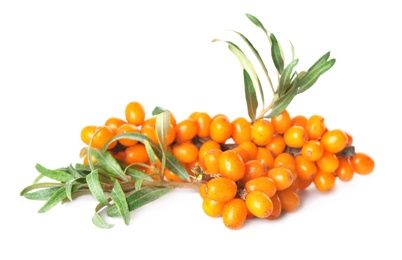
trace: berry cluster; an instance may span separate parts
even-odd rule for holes
[[[354,151],[353,138],[349,133],[340,129],[327,129],[324,118],[318,115],[307,117],[299,115],[292,117],[286,109],[272,118],[260,118],[252,122],[242,117],[231,120],[225,115],[219,114],[212,116],[204,112],[195,112],[179,122],[170,112],[170,124],[164,140],[166,147],[187,170],[192,182],[199,183],[199,192],[203,200],[202,207],[207,216],[214,217],[222,217],[224,225],[231,229],[240,229],[246,220],[254,217],[272,220],[280,218],[282,211],[292,212],[298,209],[300,202],[299,191],[304,190],[311,186],[322,192],[330,191],[335,185],[337,179],[344,182],[350,181],[355,173],[364,175],[372,172],[374,168],[374,161],[368,154]],[[144,107],[138,102],[130,102],[125,108],[125,119],[109,118],[103,126],[85,126],[81,132],[81,138],[84,143],[95,148],[102,148],[113,136],[133,132],[143,134],[157,145],[159,141],[156,130],[156,116],[146,118]],[[136,140],[121,138],[109,144],[108,151],[119,161],[137,168],[150,175],[154,180],[176,182],[187,182],[165,167],[162,175],[154,174],[159,165],[155,165],[155,160],[151,160],[144,144]],[[88,164],[88,159],[84,149],[83,155],[84,164]]]

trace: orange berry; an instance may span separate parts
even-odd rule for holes
[[[238,153],[232,150],[225,150],[227,151],[223,151],[219,158],[219,167],[220,173],[229,178],[235,181],[237,181],[241,179],[245,174],[245,165],[240,156]]]
[[[315,162],[320,169],[324,171],[333,173],[338,168],[339,164],[339,160],[337,156],[333,153],[331,152],[325,151],[322,157]]]
[[[242,159],[244,163],[245,163],[250,160],[250,157],[247,151],[244,149],[238,146],[233,148],[232,149],[232,150],[239,154],[239,155]]]
[[[203,160],[205,167],[207,173],[212,174],[216,174],[220,173],[219,158],[223,152],[219,149],[211,149],[205,154]]]
[[[149,161],[149,157],[145,146],[141,143],[137,143],[137,144],[127,147],[125,151],[125,161],[127,164],[138,163],[136,162],[142,163],[146,163]]]
[[[300,126],[290,126],[286,131],[283,136],[285,144],[290,147],[295,148],[299,148],[303,146],[306,143],[307,139],[307,134],[305,128]]]
[[[173,154],[179,162],[186,163],[191,163],[197,161],[198,157],[199,150],[195,144],[189,141],[188,142],[180,143],[174,145],[172,149]]]
[[[119,126],[115,132],[116,134],[133,133],[139,133],[140,131],[140,129],[136,126],[133,124],[129,123],[125,123]],[[126,146],[130,146],[135,144],[139,142],[136,140],[135,140],[124,138],[120,139],[118,139],[118,142],[123,145]]]
[[[313,180],[314,177],[309,179],[296,178],[292,184],[292,186],[288,189],[294,189],[295,191],[304,190],[306,189],[312,184]]]
[[[256,144],[254,142],[250,141],[246,141],[246,142],[241,143],[237,146],[243,149],[247,152],[249,156],[249,160],[256,159],[258,152],[258,148]]]
[[[346,134],[343,130],[337,129],[333,129],[335,130],[330,130],[324,133],[321,138],[321,142],[323,145],[325,150],[333,153],[337,153],[342,151],[346,146],[348,142],[348,138]]]
[[[199,193],[202,199],[208,198],[207,197],[207,183],[202,183],[199,188]]]
[[[256,160],[258,160],[262,162],[267,168],[273,168],[274,162],[274,157],[270,150],[268,148],[264,147],[258,147],[257,151],[257,155]]]
[[[293,212],[299,208],[300,204],[300,198],[299,196],[294,190],[290,189],[285,189],[287,190],[278,191],[278,196],[281,202],[282,210],[286,211],[287,212]]]
[[[252,141],[258,146],[265,146],[269,144],[272,140],[274,135],[274,127],[271,121],[270,121],[266,119],[260,119],[256,121],[255,121],[252,126],[251,133]]]
[[[198,156],[199,160],[203,160],[204,157],[207,152],[213,149],[216,149],[221,150],[221,147],[219,143],[213,140],[207,140],[206,142],[202,143],[202,144],[199,149],[199,154]]]
[[[145,110],[141,103],[134,101],[132,102],[131,102],[126,105],[125,112],[126,121],[129,123],[131,123],[137,126],[141,125],[144,122],[145,118],[146,115]]]
[[[175,125],[175,134],[176,142],[180,143],[192,140],[197,134],[198,132],[198,126],[196,122],[192,119],[188,118],[183,120]]]
[[[247,209],[255,216],[259,218],[267,218],[273,211],[273,204],[271,200],[264,192],[258,191],[250,191],[246,196],[245,200]]]
[[[92,141],[92,147],[101,149],[102,148],[103,148],[108,141],[113,137],[115,136],[115,132],[113,131],[111,127],[107,127],[103,126],[101,127],[97,127],[93,136]],[[107,149],[109,150],[115,147],[117,143],[117,141],[113,141],[115,142],[110,143]]]
[[[275,157],[286,150],[286,144],[284,140],[282,135],[274,135],[272,141],[265,147],[268,148]]]
[[[290,169],[281,167],[277,167],[270,169],[268,172],[268,177],[269,177],[275,182],[277,189],[278,190],[282,190],[286,189],[291,186],[294,179],[293,174]]]
[[[269,177],[267,176],[263,176],[261,177],[257,177],[246,182],[245,187],[245,188],[248,192],[255,191],[259,191],[263,192],[269,197],[271,197],[275,195],[277,190],[275,182]]]
[[[231,139],[232,131],[232,127],[231,123],[227,117],[223,115],[219,115],[219,116],[214,117],[211,122],[210,129],[210,138],[215,141],[219,143],[225,143],[230,137]]]
[[[284,110],[279,114],[271,118],[271,121],[273,125],[275,132],[281,134],[285,133],[285,132],[291,125],[291,118],[287,110]]]
[[[251,141],[251,125],[250,121],[249,121],[243,117],[238,117],[232,121],[232,136],[231,136],[233,140],[236,144],[239,144],[246,141]]]
[[[304,158],[310,161],[315,161],[319,159],[323,156],[324,152],[324,147],[320,141],[316,140],[308,140],[302,147],[301,153]]]
[[[81,140],[87,145],[89,145],[90,142],[93,137],[94,134],[97,128],[97,127],[93,125],[89,125],[82,128],[80,135]]]
[[[296,115],[298,116],[294,116],[291,120],[291,126],[295,126],[294,125],[305,127],[307,120],[307,118],[303,115]]]
[[[236,183],[232,180],[228,178],[224,177],[220,177],[218,178],[214,178],[208,181],[207,184],[207,198],[212,199],[216,201],[222,202],[226,202],[229,201],[234,198],[237,193],[237,187]]]
[[[287,153],[282,153],[275,157],[274,162],[274,167],[282,167],[290,169],[293,173],[296,173],[296,163],[295,159],[291,154]]]
[[[245,166],[245,171],[244,176],[237,182],[242,186],[243,186],[249,181],[255,178],[261,177],[263,176],[267,176],[268,172],[268,169],[261,161],[257,160],[250,160],[244,164]]]
[[[203,210],[206,214],[207,215],[214,218],[219,217],[222,215],[223,208],[225,204],[225,202],[220,202],[207,198],[206,197],[203,201],[202,206]]]
[[[210,133],[210,127],[212,120],[212,119],[208,113],[204,112],[198,112],[196,113],[195,113],[191,116],[197,124],[198,128],[197,136],[201,138],[205,138],[209,137]]]
[[[269,220],[274,220],[279,218],[282,212],[282,207],[280,199],[278,195],[279,194],[275,194],[271,197],[269,198],[271,199],[273,206],[273,210],[271,214],[265,219]]]
[[[331,172],[327,172],[320,169],[318,169],[317,174],[314,176],[313,181],[314,184],[317,190],[321,192],[327,192],[331,190],[335,187],[336,178],[334,174]]]
[[[318,115],[313,115],[307,119],[305,126],[306,131],[310,139],[318,139],[325,133],[327,129],[324,123],[324,118]]]
[[[298,176],[298,178],[301,178],[305,180],[308,180],[313,178],[317,171],[317,167],[315,163],[306,159],[304,156],[300,155],[299,155],[295,157],[296,164],[296,168]]]
[[[225,204],[225,205],[222,212],[222,218],[224,225],[228,228],[233,230],[237,230],[241,228],[244,224],[247,218],[248,214],[248,210],[245,201],[239,198],[234,198]]]
[[[164,168],[164,179],[167,181],[180,182],[184,182],[186,181],[182,179],[177,175],[170,170],[166,168]]]
[[[350,181],[353,177],[354,175],[354,168],[349,158],[343,157],[339,157],[339,165],[335,172],[336,175],[341,181],[346,182]]]
[[[121,125],[126,123],[127,122],[119,118],[113,117],[111,117],[107,119],[104,125],[107,126],[111,127],[113,130],[114,131],[116,132],[117,130]]]
[[[367,154],[366,153],[358,152],[359,153],[355,153],[354,156],[351,157],[351,162],[353,166],[355,172],[359,174],[365,174],[363,175],[369,174],[374,170],[375,164],[374,160]]]

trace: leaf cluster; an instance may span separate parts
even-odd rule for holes
[[[275,68],[278,79],[276,87],[273,83],[267,67],[260,54],[248,38],[239,32],[233,30],[246,44],[254,55],[262,69],[272,91],[272,101],[267,105],[265,105],[265,97],[260,78],[253,63],[251,61],[238,45],[230,41],[223,41],[227,43],[230,51],[236,56],[240,63],[242,68],[244,81],[244,88],[248,114],[252,122],[264,117],[269,118],[279,114],[287,107],[296,95],[304,92],[314,85],[320,76],[330,69],[335,64],[335,59],[329,59],[330,52],[328,52],[321,57],[306,71],[297,72],[295,68],[299,60],[294,58],[294,49],[291,43],[292,59],[286,66],[282,47],[275,35],[266,29],[259,19],[250,14],[246,14],[247,18],[255,25],[262,30],[267,37],[270,47],[270,57]],[[260,104],[257,95],[258,93],[262,104],[261,112],[257,115],[257,110]],[[214,39],[213,42],[222,41],[220,39]]]
[[[45,200],[44,204],[37,212],[46,213],[59,203],[69,202],[82,195],[91,194],[98,201],[92,221],[99,228],[109,228],[114,226],[105,222],[100,213],[105,209],[109,217],[122,217],[127,226],[130,222],[130,212],[161,197],[171,191],[173,186],[163,180],[163,172],[165,167],[184,180],[190,180],[190,176],[182,164],[168,151],[165,140],[167,135],[170,117],[169,111],[155,109],[153,113],[157,113],[156,128],[159,144],[155,144],[151,139],[140,133],[127,133],[117,135],[108,141],[102,149],[91,148],[91,142],[84,150],[89,158],[93,158],[95,162],[88,160],[88,165],[77,164],[57,169],[49,169],[40,164],[36,164],[36,169],[39,173],[33,184],[26,187],[19,194],[30,200]],[[107,148],[111,143],[123,138],[134,140],[144,143],[151,161],[156,166],[154,174],[159,175],[159,180],[155,180],[149,175],[132,166],[152,167],[146,164],[138,164],[128,165],[115,159]],[[161,161],[159,165],[156,160]]]

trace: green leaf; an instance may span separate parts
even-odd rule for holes
[[[84,174],[76,169],[70,164],[67,168],[68,172],[72,175],[74,179],[77,179],[81,177],[85,178],[85,174]]]
[[[298,94],[299,94],[305,91],[310,88],[313,84],[315,84],[319,77],[330,69],[335,63],[335,59],[331,59],[331,60],[326,61],[319,64],[315,66],[312,70],[308,70],[305,76],[303,78],[302,77],[298,83]]]
[[[142,134],[138,133],[132,133],[134,132],[130,133],[126,133],[117,135],[110,139],[105,145],[103,149],[106,150],[107,146],[112,142],[122,138],[130,139],[132,140],[136,140],[140,142],[145,143],[147,140],[150,144],[157,157],[161,160],[162,160],[163,152],[159,146],[160,145],[157,145],[150,139],[146,136]],[[166,151],[166,167],[179,177],[184,180],[190,180],[190,177],[187,171],[184,167],[173,155],[170,151]]]
[[[327,61],[330,55],[330,52],[329,51],[326,53],[315,62],[308,70],[308,71],[312,71],[313,70],[319,66]]]
[[[106,196],[103,189],[102,190],[101,184],[99,180],[98,170],[94,170],[94,171],[87,175],[86,180],[89,188],[92,194],[98,202],[99,202],[104,205],[108,205],[109,204]]]
[[[41,189],[37,191],[24,193],[23,196],[28,199],[33,200],[47,200],[58,190],[64,187],[59,185],[60,186],[55,186],[53,187]]]
[[[296,59],[291,62],[291,63],[287,65],[282,74],[280,78],[279,84],[277,92],[279,98],[285,93],[286,93],[291,85],[291,82],[294,68],[297,64],[298,63],[298,59]]]
[[[284,58],[282,54],[281,48],[275,36],[271,32],[270,37],[270,38],[272,42],[271,51],[271,55],[275,66],[279,74],[282,74],[284,67]]]
[[[115,158],[107,151],[101,151],[98,149],[91,149],[92,151],[92,155],[96,160],[96,165],[100,167],[106,171],[109,175],[123,180],[127,180],[127,178],[119,164]]]
[[[252,83],[250,86],[251,87],[261,89],[261,84],[259,78],[253,65],[243,52],[238,46],[233,43],[229,41],[222,41],[228,44],[229,49],[238,59],[243,69],[246,70]],[[223,40],[215,39],[213,41],[221,41]]]
[[[127,167],[125,171],[126,171],[126,174],[130,176],[132,179],[136,181],[141,180],[146,180],[150,181],[154,180],[147,174],[142,171],[132,167]]]
[[[48,211],[58,204],[59,203],[65,198],[67,197],[66,191],[66,187],[64,186],[62,187],[61,187],[56,191],[53,194],[47,201],[39,210],[38,213],[44,213]],[[74,185],[72,189],[73,192],[78,189],[81,185]]]
[[[154,151],[149,141],[144,141],[144,143],[143,143],[145,147],[150,160],[154,165],[157,165],[157,161],[156,160]]]
[[[30,185],[26,187],[20,192],[20,196],[24,196],[29,192],[36,189],[42,189],[56,187],[60,187],[64,185],[62,183],[48,182],[37,183],[37,182],[35,183]]]
[[[170,123],[170,112],[168,111],[164,111],[156,116],[156,121],[155,125],[157,138],[159,143],[162,150],[162,151],[166,151],[167,147],[166,140],[168,135]]]
[[[115,225],[111,224],[107,224],[101,216],[96,212],[95,212],[93,217],[92,219],[92,223],[99,228],[106,229],[112,228]]]
[[[151,188],[149,187],[145,187],[138,190],[127,196],[126,200],[127,200],[129,211],[133,211],[138,208],[147,204],[165,195],[170,191],[173,189],[170,187],[160,187],[162,188],[156,187]],[[121,216],[119,211],[117,207],[114,205],[110,207],[109,206],[107,213],[108,216],[113,217],[117,217]]]
[[[159,114],[167,110],[159,106],[156,106],[152,112],[151,114],[154,116]]]
[[[246,17],[258,27],[263,30],[267,37],[270,44],[271,46],[272,44],[270,37],[270,33],[264,26],[260,21],[259,19],[254,16],[250,14],[246,14]]]
[[[115,183],[112,191],[110,195],[110,196],[114,202],[120,215],[121,216],[122,216],[124,221],[126,225],[129,225],[130,221],[130,212],[128,204],[126,198],[125,194],[118,181],[115,181]]]
[[[293,86],[291,86],[288,91],[288,92],[283,95],[282,97],[278,98],[277,94],[274,98],[275,99],[271,110],[270,113],[263,117],[268,118],[275,116],[279,114],[287,108],[290,103],[297,94],[297,87]],[[297,84],[297,78],[295,83],[294,81],[292,84]]]
[[[73,176],[70,174],[64,171],[60,170],[54,170],[48,169],[43,166],[39,164],[36,164],[36,168],[39,173],[51,179],[65,183],[73,179]]]
[[[245,41],[256,57],[259,62],[260,65],[263,70],[265,75],[266,75],[268,81],[272,88],[273,88],[273,85],[267,69],[259,53],[252,44],[244,35],[239,32],[235,31],[232,31],[237,34]],[[260,83],[259,88],[262,104],[262,106],[265,107],[265,102],[264,93],[261,85]]]
[[[252,81],[249,75],[246,70],[243,70],[244,80],[245,90],[245,94],[248,112],[248,114],[252,122],[254,122],[256,117],[256,111],[258,106],[258,102],[255,89],[253,85]]]

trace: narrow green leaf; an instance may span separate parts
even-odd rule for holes
[[[299,94],[305,91],[311,87],[317,81],[319,77],[330,69],[335,63],[335,59],[331,59],[331,60],[326,61],[318,65],[312,70],[307,71],[307,73],[298,83],[298,94]]]
[[[315,62],[308,70],[308,71],[312,71],[313,70],[319,66],[327,61],[330,55],[330,52],[329,51],[326,53]]]
[[[120,215],[121,216],[122,216],[124,221],[126,225],[129,225],[130,221],[130,212],[128,204],[126,198],[125,194],[118,181],[115,181],[115,184],[111,193],[110,196],[114,202],[117,208]]]
[[[161,160],[162,160],[163,152],[159,146],[160,145],[157,145],[150,139],[146,136],[142,134],[138,133],[123,133],[125,134],[120,134],[115,136],[108,141],[105,145],[103,149],[106,150],[107,145],[114,141],[119,140],[117,139],[125,138],[133,140],[138,140],[138,141],[143,143],[147,140],[149,142],[157,157]],[[187,171],[184,167],[173,155],[170,151],[166,151],[166,167],[179,177],[184,180],[190,180],[190,177]]]
[[[152,188],[148,187],[144,187],[139,190],[132,193],[132,194],[128,195],[126,199],[128,204],[129,210],[132,211],[153,201],[165,195],[170,191],[173,189],[170,187],[160,187],[162,188],[154,187]],[[119,211],[117,207],[114,205],[110,207],[109,206],[107,213],[108,216],[113,217],[117,217],[121,216]]]
[[[298,59],[294,59],[291,63],[288,64],[281,75],[277,92],[278,93],[278,97],[281,98],[284,93],[288,91],[288,90],[291,85],[291,81],[293,73],[294,68],[297,64],[298,63]]]
[[[154,165],[157,165],[157,161],[156,160],[154,151],[149,141],[144,141],[143,143],[145,147],[150,160]]]
[[[24,193],[23,196],[28,199],[33,200],[47,200],[58,190],[64,187],[62,186],[56,186],[54,187],[53,187],[42,189],[32,192]]]
[[[65,185],[64,187],[60,187],[57,191],[56,190],[53,194],[47,201],[39,210],[38,213],[44,213],[50,210],[51,209],[63,200],[63,199],[67,197]]]
[[[275,66],[279,74],[282,74],[284,67],[284,58],[282,53],[281,48],[275,36],[271,32],[270,37],[270,38],[272,42],[271,51],[271,55]]]
[[[244,80],[245,90],[245,94],[248,112],[248,114],[252,122],[254,122],[256,117],[256,111],[258,106],[258,102],[255,89],[253,85],[252,81],[247,71],[243,69]]]
[[[96,227],[104,229],[109,229],[113,227],[115,225],[111,224],[107,224],[101,216],[96,212],[95,211],[93,218],[92,217],[92,222]]]
[[[119,164],[115,158],[107,151],[102,152],[98,149],[92,149],[91,148],[93,157],[96,159],[96,165],[97,165],[103,169],[111,176],[122,179],[123,180],[127,180],[127,178]]]
[[[60,187],[64,185],[62,183],[48,182],[43,182],[41,183],[35,183],[30,185],[26,187],[20,192],[20,196],[24,196],[29,192],[36,189],[42,189],[56,187]]]
[[[85,178],[86,175],[76,169],[70,164],[67,168],[68,171],[73,177],[75,179],[82,177]]]
[[[297,94],[297,87],[293,86],[291,86],[288,91],[288,92],[283,95],[283,96],[279,98],[277,96],[273,97],[277,99],[273,102],[273,106],[270,112],[265,116],[263,117],[267,118],[270,118],[279,114],[287,108],[290,103]],[[295,82],[291,83],[294,84],[298,84]]]
[[[86,180],[89,188],[92,194],[98,202],[99,202],[103,205],[107,205],[109,204],[106,196],[103,189],[102,190],[101,184],[99,180],[98,170],[95,170],[91,172],[91,173],[87,175]]]
[[[136,181],[141,180],[147,180],[151,181],[154,179],[147,174],[142,171],[135,168],[129,167],[125,169],[126,173],[126,174],[130,176],[132,179]]]
[[[245,41],[256,57],[260,65],[263,70],[266,77],[273,91],[273,84],[268,72],[268,70],[263,61],[258,51],[257,51],[253,45],[244,35],[239,32],[235,31],[232,31],[237,34]],[[261,85],[260,83],[259,88],[262,103],[262,107],[265,107],[265,102],[264,93]]]
[[[254,16],[250,14],[246,14],[246,17],[253,23],[258,27],[263,30],[263,31],[266,35],[271,46],[272,46],[272,43],[270,37],[270,33],[264,26],[259,19],[258,19]]]
[[[168,135],[170,123],[170,112],[167,110],[156,116],[156,121],[155,125],[157,138],[159,143],[162,150],[162,151],[166,151],[167,147],[166,140]]]
[[[53,170],[46,168],[43,166],[39,164],[36,164],[36,168],[39,173],[51,179],[65,183],[73,179],[73,176],[70,174],[64,171],[60,170]]]
[[[151,114],[154,116],[159,114],[167,110],[159,106],[156,106],[152,112]]]

